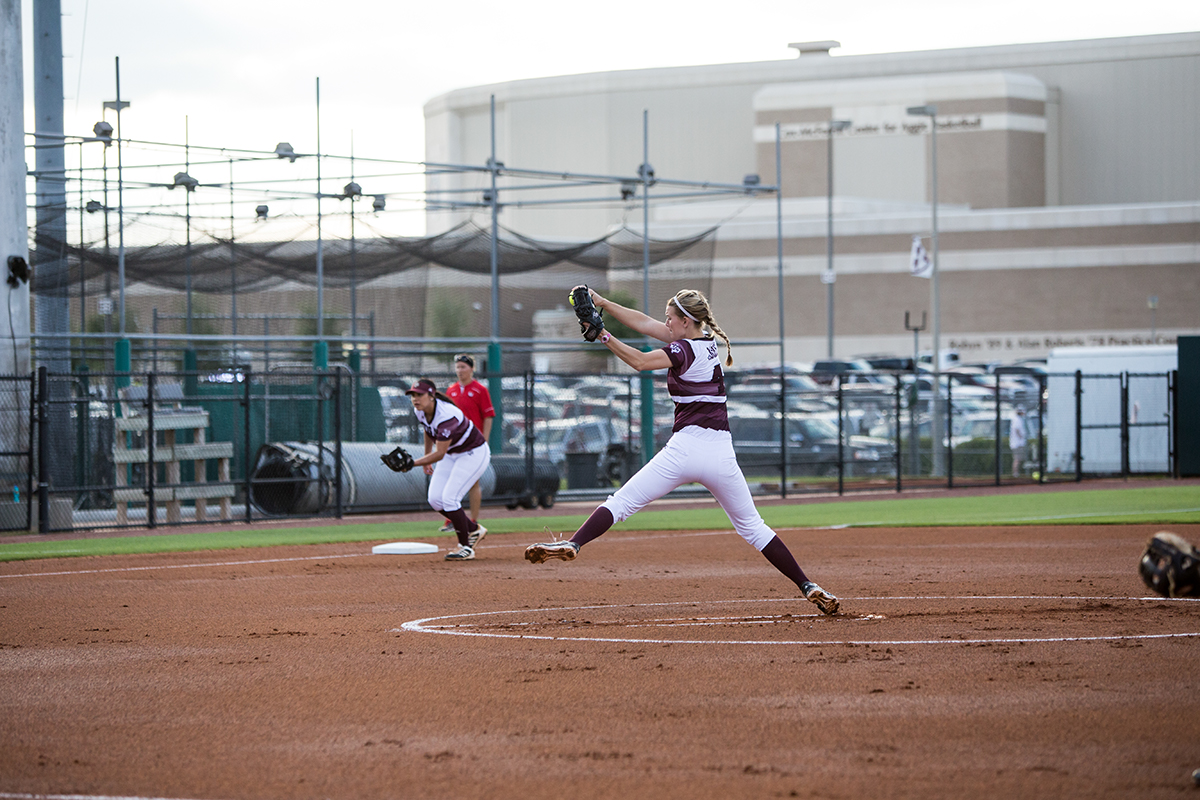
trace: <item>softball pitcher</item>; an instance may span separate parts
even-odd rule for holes
[[[668,390],[675,406],[673,433],[665,447],[596,510],[569,540],[532,544],[525,551],[526,560],[536,564],[554,558],[573,561],[582,546],[603,534],[615,523],[627,519],[648,504],[687,482],[698,482],[707,488],[726,512],[736,531],[800,589],[804,597],[829,616],[838,612],[839,599],[808,579],[786,546],[757,512],[748,485],[736,460],[727,416],[724,380],[715,334],[726,346],[726,366],[732,365],[731,341],[714,320],[707,298],[700,291],[681,290],[668,302],[663,323],[608,300],[586,287],[576,287],[570,295],[587,341],[598,340],[634,370],[668,369]],[[644,353],[620,341],[603,328],[602,310],[637,332],[667,343],[667,347]]]
[[[486,528],[471,520],[461,506],[461,499],[482,476],[490,463],[490,451],[482,434],[448,396],[437,391],[434,382],[422,377],[405,393],[410,397],[416,418],[424,430],[425,454],[411,463],[415,467],[423,467],[425,474],[432,476],[427,495],[429,504],[453,524],[459,546],[444,557],[450,561],[474,560],[476,544],[487,534]]]

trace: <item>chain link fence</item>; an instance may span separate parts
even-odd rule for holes
[[[194,371],[177,368],[188,359],[167,357],[134,358],[137,372],[90,371],[83,359],[70,374],[40,369],[33,375],[0,378],[4,502],[0,504],[0,526],[5,531],[146,528],[425,509],[426,477],[418,471],[396,475],[378,459],[397,445],[422,454],[425,442],[404,391],[419,376],[431,377],[442,388],[454,381],[449,353],[409,356],[410,371],[365,371],[357,359],[318,370],[299,361],[278,361],[268,370],[210,365]],[[1175,373],[1102,375],[933,375],[907,372],[808,373],[775,367],[729,371],[725,376],[731,432],[740,463],[755,494],[794,495],[1081,480],[1087,476],[1174,474]],[[656,452],[672,434],[673,408],[664,377],[617,373],[546,373],[531,371],[477,376],[490,388],[498,414],[492,437],[493,465],[483,480],[485,505],[533,508],[566,499],[602,499],[641,467],[647,438]],[[1025,430],[1024,444],[1012,434],[1014,424]],[[641,428],[652,419],[649,437]]]

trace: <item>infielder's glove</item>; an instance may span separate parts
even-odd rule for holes
[[[1161,595],[1174,598],[1200,596],[1200,552],[1189,542],[1176,534],[1164,531],[1155,534],[1149,541],[1139,564],[1139,573],[1147,586]]]
[[[584,339],[589,342],[594,342],[604,330],[604,323],[602,313],[594,306],[588,287],[584,285],[574,289],[569,296],[569,301],[573,307],[579,322]]]
[[[402,447],[397,447],[389,453],[380,455],[380,457],[384,464],[390,469],[396,472],[404,473],[410,471],[414,466],[414,458],[406,451]]]

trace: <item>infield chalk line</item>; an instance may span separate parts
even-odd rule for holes
[[[991,644],[1055,643],[1200,638],[1200,632],[1098,636],[1034,637],[885,640],[728,640],[662,639],[615,637],[569,636],[466,630],[464,626],[445,627],[430,624],[449,620],[502,615],[629,608],[648,608],[758,602],[794,602],[793,598],[768,598],[764,599],[712,601],[683,601],[656,603],[608,604],[478,612],[426,618],[406,622],[389,632],[410,632],[488,638],[522,639],[554,641],[653,644],[793,645],[820,646],[851,645],[879,646],[902,645]],[[1038,600],[1070,601],[1200,602],[1200,598],[1168,598],[1158,597],[1004,595],[998,596],[894,596],[843,598],[857,601],[912,600]],[[680,627],[696,625],[695,620],[679,620]],[[628,627],[644,627],[646,622],[633,622]],[[794,619],[821,615],[789,615]]]
[[[168,798],[133,796],[90,795],[72,794],[46,794],[12,793],[0,792],[0,800],[180,800],[176,798]]]
[[[1145,510],[1136,512],[1103,512],[1006,518],[997,520],[993,519],[971,523],[957,523],[943,526],[928,520],[899,520],[873,521],[839,524],[807,529],[814,530],[837,530],[860,527],[916,526],[927,527],[995,527],[1003,525],[1057,520],[1105,517],[1138,516],[1145,515]],[[1170,514],[1175,513],[1189,513],[1200,512],[1200,508],[1183,508],[1179,509],[1158,509],[1156,513]],[[1172,523],[1145,523],[1167,525]]]
[[[0,575],[0,579],[34,577],[112,573],[169,569],[181,569],[207,567],[219,567],[322,560],[361,557],[371,553],[354,553],[334,555],[253,560],[209,562],[175,565],[152,565],[146,566],[81,570],[35,573],[24,573]],[[0,792],[0,799],[9,797]]]

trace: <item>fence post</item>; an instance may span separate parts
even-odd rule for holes
[[[1075,462],[1076,483],[1082,481],[1082,383],[1082,370],[1076,370],[1075,375]]]
[[[1046,376],[1038,375],[1038,482],[1042,484],[1046,483],[1046,441],[1044,423]]]
[[[77,456],[75,466],[76,486],[80,487],[88,485],[90,476],[88,468],[89,464],[90,442],[89,428],[90,424],[90,386],[88,366],[85,361],[76,367],[79,397],[76,403],[76,450]]]
[[[788,444],[787,425],[788,419],[786,399],[786,393],[787,377],[781,366],[780,375],[780,391],[779,395],[780,411],[780,447],[781,459],[780,463],[781,477],[780,490],[781,498],[786,499],[787,495],[788,465]]]
[[[154,529],[156,525],[155,480],[156,474],[155,454],[154,449],[155,442],[154,399],[156,384],[156,373],[152,371],[147,374],[147,395],[145,401],[147,420],[147,429],[145,435],[147,454],[146,468],[147,522],[149,528]]]
[[[493,406],[495,414],[491,434],[488,442],[489,450],[493,455],[502,452],[504,443],[503,432],[505,412],[503,398],[503,357],[501,345],[496,341],[490,341],[487,348],[487,381],[489,394],[493,401]]]
[[[25,484],[22,488],[26,513],[25,530],[32,530],[32,520],[34,492],[35,444],[34,436],[38,426],[36,422],[38,414],[38,394],[37,389],[38,375],[36,371],[31,370],[29,374],[28,414],[29,424],[27,430],[28,439],[25,463],[26,467]]]
[[[641,464],[647,463],[655,454],[653,382],[651,372],[640,372],[640,378]],[[650,352],[653,348],[648,343],[641,347],[642,352]]]
[[[343,440],[341,402],[341,370],[334,372],[334,407],[335,429],[335,499],[336,515],[340,520],[343,516],[342,471],[342,444]]]
[[[1181,477],[1179,461],[1179,428],[1177,416],[1178,412],[1178,370],[1173,370],[1167,375],[1168,387],[1168,436],[1169,458],[1172,476],[1177,479]]]
[[[38,528],[40,534],[49,533],[49,471],[47,453],[48,394],[47,389],[47,367],[43,365],[38,367],[36,401],[38,472],[38,505],[39,513]]]
[[[946,399],[946,416],[944,428],[946,432],[947,474],[948,488],[954,488],[953,450],[953,408],[952,391],[953,379],[947,375]],[[931,433],[935,432],[931,428]]]
[[[1129,377],[1127,372],[1123,372],[1119,375],[1120,395],[1120,433],[1122,478],[1127,479],[1130,473],[1129,446],[1130,433],[1129,424]]]
[[[1002,449],[1001,445],[1002,435],[1002,420],[1000,390],[1000,377],[997,373],[995,376],[994,398],[995,406],[995,428],[994,443],[995,465],[995,485],[1000,487],[1002,471],[1001,467],[1002,461]]]
[[[535,443],[534,420],[534,400],[535,376],[533,370],[527,369],[524,374],[523,399],[523,417],[525,430],[524,467],[525,479],[524,494],[531,497],[535,495],[534,452]]]
[[[902,463],[903,463],[901,427],[901,400],[902,384],[898,372],[896,376],[895,397],[895,458],[896,480],[896,490],[899,494],[902,490]]]
[[[241,404],[243,408],[243,457],[242,461],[244,490],[244,513],[246,523],[250,523],[252,519],[251,510],[251,455],[250,451],[251,435],[251,379],[252,373],[250,367],[246,366],[242,372],[243,394]]]
[[[838,493],[840,497],[844,492],[844,441],[845,437],[844,424],[844,397],[842,376],[839,372],[836,377],[837,381],[838,438]]]

